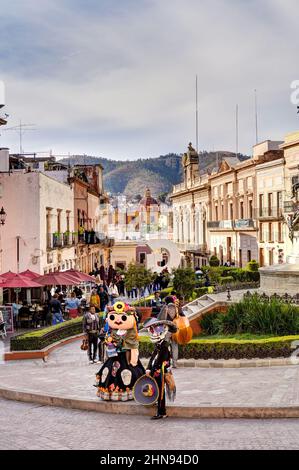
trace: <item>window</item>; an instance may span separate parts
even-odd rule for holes
[[[247,250],[247,261],[250,262],[252,258],[251,257],[251,250]]]
[[[242,200],[240,203],[240,219],[244,219],[244,204]]]
[[[251,200],[249,200],[248,206],[248,210],[249,218],[252,219],[253,217],[253,201]]]
[[[278,222],[278,240],[276,241],[280,242],[283,242],[282,224],[281,222]]]
[[[230,213],[230,220],[233,220],[234,218],[233,204],[231,201],[229,205]]]
[[[277,215],[280,216],[282,212],[281,210],[282,208],[282,192],[280,191],[278,192],[277,193]]]
[[[259,197],[259,215],[262,216],[263,216],[264,202],[264,194],[260,194]]]
[[[273,215],[273,193],[268,193],[268,215],[271,216]]]
[[[269,242],[273,242],[273,224],[270,222],[268,225],[269,233],[268,240]]]
[[[145,262],[146,257],[146,253],[145,252],[141,252],[140,254],[139,252],[139,260],[140,264],[144,264]]]
[[[264,227],[262,223],[260,223],[259,230],[259,241],[262,242],[264,241],[263,233],[263,229]]]
[[[215,218],[217,222],[218,220],[218,207],[216,204],[215,209]]]

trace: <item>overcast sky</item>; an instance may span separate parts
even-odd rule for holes
[[[199,100],[199,149],[235,151],[235,106],[239,104],[239,150],[250,155],[255,139],[254,106],[254,89],[258,89],[259,127],[259,140],[270,139],[281,140],[286,133],[299,129],[299,117],[296,113],[296,106],[290,102],[291,82],[299,78],[299,13],[298,0],[8,0],[0,0],[0,78],[6,83],[6,107],[1,111],[9,113],[9,126],[17,125],[21,118],[24,123],[36,125],[36,130],[24,133],[24,151],[52,151],[57,154],[78,153],[121,159],[157,156],[170,152],[183,152],[190,140],[195,144],[195,75],[198,74]],[[1,132],[0,145],[10,147],[12,151],[18,151],[18,138],[16,132]]]

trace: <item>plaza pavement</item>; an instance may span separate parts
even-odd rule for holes
[[[293,366],[225,368],[199,368],[191,367],[175,369],[174,372],[177,388],[176,406],[201,407],[299,407],[299,366]],[[39,360],[11,361],[0,364],[0,388],[4,388],[33,393],[45,394],[94,402],[101,402],[96,396],[95,377],[100,365],[89,365],[86,352],[80,350],[80,340],[53,351],[46,362]],[[135,402],[126,402],[133,406]]]
[[[43,406],[32,404],[8,401],[0,399],[0,450],[52,450],[57,449],[108,450],[112,449],[127,450],[143,449],[154,450],[182,450],[185,454],[190,450],[238,449],[243,450],[269,450],[299,449],[299,419],[241,420],[232,419],[222,420],[203,420],[171,419],[155,422],[150,421],[148,417],[113,415]]]

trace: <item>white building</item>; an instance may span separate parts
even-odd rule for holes
[[[0,272],[12,271],[17,272],[29,269],[42,274],[58,270],[64,270],[75,267],[75,254],[74,241],[71,234],[74,230],[74,200],[73,189],[69,186],[49,177],[42,173],[20,169],[9,170],[9,149],[2,149],[0,153],[0,205],[4,207],[7,214],[6,223],[1,229],[1,247]]]

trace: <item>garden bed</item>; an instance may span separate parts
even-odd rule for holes
[[[193,340],[185,346],[179,346],[179,358],[190,359],[245,359],[268,358],[289,357],[293,350],[291,347],[292,342],[299,339],[299,334],[293,336],[271,337],[267,337],[259,339],[237,339],[233,338],[221,339],[211,339],[205,338]],[[140,357],[149,357],[154,347],[147,338],[141,338],[140,347]]]
[[[77,318],[73,319],[57,325],[48,327],[43,329],[39,329],[28,333],[18,335],[11,338],[10,343],[10,351],[22,351],[41,350],[50,345],[59,341],[73,336],[82,333],[82,317]]]

